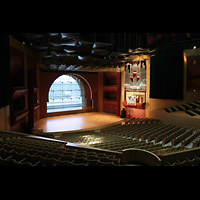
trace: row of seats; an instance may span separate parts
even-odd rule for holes
[[[114,127],[112,127],[106,128],[101,130],[101,132],[109,134],[123,137],[129,139],[134,139],[143,140],[149,142],[153,142],[156,144],[160,143],[160,141],[162,141],[162,145],[169,145],[169,144],[173,146],[179,144],[183,147],[184,147],[190,143],[194,143],[196,137],[197,138],[200,134],[200,130],[195,130],[194,128],[190,128],[176,125],[169,124],[165,124],[158,122],[155,123],[143,124],[122,125],[118,125]],[[196,146],[200,146],[200,142],[196,142]]]
[[[105,156],[100,158],[93,156],[85,157],[84,155],[80,156],[76,156],[70,155],[66,156],[55,154],[50,154],[46,157],[42,157],[41,155],[31,155],[24,153],[18,154],[20,153],[14,152],[16,151],[12,152],[2,151],[1,149],[0,153],[3,153],[0,157],[0,166],[51,166],[120,166],[120,160],[118,159],[113,159]],[[4,157],[7,153],[8,157]]]
[[[164,163],[164,166],[200,166],[200,157],[196,155],[191,156],[182,158],[180,158],[177,156],[178,157],[173,160],[174,161]]]
[[[180,146],[179,147],[169,146],[164,147],[166,148],[159,149],[153,152],[155,154],[159,156],[160,155],[172,153],[176,153],[181,151],[185,149],[184,148]]]
[[[125,124],[139,124],[152,123],[160,121],[156,119],[144,118],[132,118],[127,120],[126,119]]]
[[[187,129],[187,127],[181,127],[179,130],[175,131],[170,134],[166,135],[166,136],[162,141],[163,145],[164,145],[171,141],[178,136],[184,133]]]
[[[166,112],[171,113],[177,111],[182,111],[190,115],[191,116],[196,116],[200,115],[200,101],[196,101],[194,102],[184,103],[184,104],[173,106],[165,108],[164,108]]]
[[[199,131],[198,129],[197,133],[196,137],[197,136],[193,141],[193,147],[199,147],[200,145],[200,129]]]
[[[164,146],[159,143],[150,142],[152,141],[147,142],[143,134],[147,134],[161,133],[164,129],[167,133],[171,127],[177,127],[174,125],[168,125],[157,122],[155,123],[143,124],[134,124],[120,125],[116,125],[112,127],[108,127],[97,131],[88,131],[68,133],[61,135],[58,139],[71,142],[94,147],[102,149],[106,149],[114,151],[121,152],[125,149],[134,148],[149,150],[149,151],[163,153],[159,150],[173,151],[178,151],[182,149],[177,148],[173,148],[168,146]],[[136,137],[140,137],[137,140]]]
[[[200,136],[200,130],[194,130],[193,133],[192,133],[186,138],[182,141],[181,142],[181,146],[185,146],[188,145],[192,140],[193,142],[193,147],[197,147],[195,146],[196,144],[195,140]],[[197,144],[199,147],[200,142],[199,144]]]
[[[131,138],[135,137],[136,139],[140,138],[140,136],[151,131],[155,130],[157,127],[160,128],[165,125],[161,124],[163,123],[158,122],[157,123],[139,124],[120,125],[113,127],[112,127],[101,130],[103,132],[115,135],[119,135],[127,137],[131,137]]]
[[[25,136],[21,137],[10,137],[8,133],[0,133],[0,137],[3,138],[0,142],[0,166],[118,166],[122,165],[121,162],[121,158],[119,154],[109,153],[102,151],[88,149],[84,149],[67,146],[66,147],[66,143],[60,142],[50,141],[43,139],[29,138]]]
[[[172,146],[173,146],[180,142],[180,141],[184,141],[183,140],[188,138],[188,136],[192,135],[194,130],[194,128],[190,128],[188,129],[181,134],[178,134],[176,138],[174,138],[171,142]],[[182,143],[181,143],[182,145],[184,144]]]

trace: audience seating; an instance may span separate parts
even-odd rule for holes
[[[133,149],[139,149],[151,152],[158,156],[169,155],[175,155],[174,159],[166,161],[162,165],[176,166],[193,165],[200,165],[198,154],[180,157],[178,153],[188,151],[188,147],[192,150],[200,145],[200,130],[196,130],[192,128],[162,123],[158,120],[146,118],[137,119],[133,118],[125,121],[125,123],[115,125],[97,130],[81,131],[64,133],[60,136],[56,140],[37,136],[32,136],[27,134],[23,134],[11,132],[0,132],[0,166],[123,166],[121,159],[122,153],[124,150]],[[197,107],[200,103],[194,104],[190,103],[189,106],[196,106],[195,109],[200,109]],[[74,143],[77,145],[70,145],[70,143]]]
[[[187,127],[184,127],[175,132],[170,133],[172,134],[166,136],[162,141],[163,145],[164,145],[169,142],[174,138],[183,133],[186,131]]]
[[[68,141],[73,143],[76,142],[87,145],[103,149],[108,149],[114,151],[121,152],[125,149],[134,148],[138,148],[152,151],[153,152],[157,152],[158,154],[162,153],[178,151],[183,149],[184,147],[178,148],[180,147],[166,147],[165,144],[170,143],[174,139],[180,134],[186,131],[187,127],[183,127],[169,124],[164,124],[157,121],[141,120],[139,121],[145,121],[145,123],[131,123],[136,120],[134,119],[128,121],[128,123],[123,124],[119,124],[112,127],[108,127],[97,131],[73,132],[73,135],[67,133],[62,135],[59,139]],[[188,132],[183,138],[179,138],[179,140],[176,144],[186,138],[190,133]],[[98,138],[104,142],[92,142],[93,138]],[[163,145],[157,142],[161,141],[159,140],[163,140]],[[89,139],[91,135],[91,139],[87,141],[86,135]]]
[[[158,135],[155,139],[155,143],[159,142],[160,140],[164,140],[165,138],[166,137],[176,131],[177,131],[181,129],[181,126],[174,126],[176,127],[172,127],[170,130]]]
[[[105,128],[97,131],[73,132],[73,135],[69,133],[63,134],[59,139],[68,141],[73,143],[77,142],[86,145],[91,146],[102,149],[106,149],[114,151],[121,152],[125,149],[134,148],[138,148],[150,151],[159,154],[179,151],[185,149],[185,145],[181,145],[182,140],[186,140],[187,141],[186,145],[196,138],[195,137],[187,139],[191,134],[192,136],[194,129],[188,129],[188,127],[184,127],[175,125],[167,124],[159,123],[161,122],[155,120],[143,119],[139,120],[134,118],[135,119],[127,120],[125,124],[120,124],[110,127]],[[99,138],[100,142],[96,142],[92,138]],[[132,123],[135,122],[143,122],[144,123]],[[162,145],[160,142],[162,139]],[[89,140],[85,138],[90,138]]]
[[[87,149],[82,150],[82,149],[66,146],[66,142],[58,142],[46,140],[31,138],[24,136],[12,135],[9,133],[4,132],[4,133],[0,132],[0,136],[2,140],[0,142],[0,166],[95,166],[118,166],[122,165],[119,156],[114,153],[111,153],[100,150],[99,151],[95,150]]]
[[[181,146],[186,146],[188,144],[200,135],[200,130],[195,130],[195,132],[194,130],[192,134],[191,134],[181,142]]]
[[[186,138],[190,135],[192,135],[194,128],[192,128],[188,129],[188,130],[183,132],[183,133],[179,135],[171,141],[171,145],[174,146],[175,145]]]
[[[165,166],[200,166],[200,158],[199,156],[200,152],[200,148],[196,148],[194,149],[181,151],[177,153],[171,153],[159,156],[160,157],[162,161],[162,165]]]
[[[164,108],[166,112],[170,113],[178,111],[182,111],[190,115],[191,116],[199,116],[200,114],[200,101],[194,101],[196,102],[192,102],[181,104],[183,105],[178,105],[166,108]]]

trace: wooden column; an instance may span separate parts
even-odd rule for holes
[[[1,33],[0,36],[0,130],[10,130],[10,106],[11,92],[11,88],[10,69],[10,64],[9,45],[9,40],[8,33]]]
[[[116,115],[119,116],[120,114],[120,107],[121,93],[121,73],[119,73],[121,72],[117,73],[117,102]]]
[[[98,112],[103,112],[103,72],[99,72],[98,75]]]
[[[29,113],[28,128],[28,132],[31,133],[31,131],[34,126],[34,88],[36,83],[35,79],[36,81],[36,59],[31,56],[28,55],[27,57],[28,69],[28,89],[29,87],[28,96],[28,107]]]

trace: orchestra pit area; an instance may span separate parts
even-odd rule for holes
[[[168,124],[163,123],[156,119],[144,118],[133,118],[131,119],[125,119],[124,122],[108,126],[99,130],[75,131],[70,131],[62,134],[55,139],[51,136],[47,137],[43,135],[32,135],[21,133],[2,131],[0,133],[0,166],[200,166],[200,130],[184,126]]]

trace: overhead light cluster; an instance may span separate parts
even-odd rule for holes
[[[93,42],[83,41],[79,39],[79,33],[50,33],[42,34],[24,33],[23,35],[30,40],[31,46],[35,51],[37,51],[40,56],[42,64],[48,64],[52,69],[56,68],[49,64],[54,63],[60,65],[61,63],[65,63],[67,65],[73,64],[80,65],[102,66],[107,65],[116,65],[121,64],[126,61],[124,61],[124,57],[125,57],[124,53],[118,52],[112,52],[112,44],[108,43],[100,42]],[[63,66],[58,68],[61,69],[65,67]],[[22,43],[25,44],[25,42]],[[128,55],[130,54],[125,54]]]
[[[91,71],[109,68],[110,69],[117,68],[129,62],[136,56],[144,55],[155,56],[159,47],[165,47],[170,45],[194,41],[196,41],[195,43],[191,42],[191,49],[198,51],[197,43],[200,41],[200,33],[102,33],[32,33],[9,33],[24,45],[29,47],[38,53],[40,60],[42,70],[55,70],[59,71],[74,70],[89,70]]]
[[[71,65],[67,66],[66,64],[56,65],[58,64],[51,64],[47,67],[44,67],[41,69],[45,71],[49,70],[47,71],[52,71],[56,72],[55,71],[59,72],[60,70],[60,72],[65,71],[70,72],[77,71],[94,72],[120,72],[121,70],[120,65],[116,65],[115,67],[114,65],[107,67],[109,66],[103,66],[101,67],[97,66],[93,67],[95,66],[81,65]]]
[[[29,41],[27,45],[28,45],[33,49],[40,55],[40,59],[41,63],[47,66],[51,70],[66,71],[71,70],[75,70],[96,69],[102,68],[102,70],[107,68],[111,69],[116,68],[117,71],[122,64],[126,63],[128,59],[132,59],[134,55],[146,54],[150,53],[148,49],[138,48],[134,50],[130,48],[128,52],[117,52],[113,51],[113,47],[114,43],[110,39],[111,43],[101,42],[97,42],[95,37],[95,42],[83,41],[80,38],[80,33],[41,33],[37,34],[31,33],[22,33],[23,36]]]

